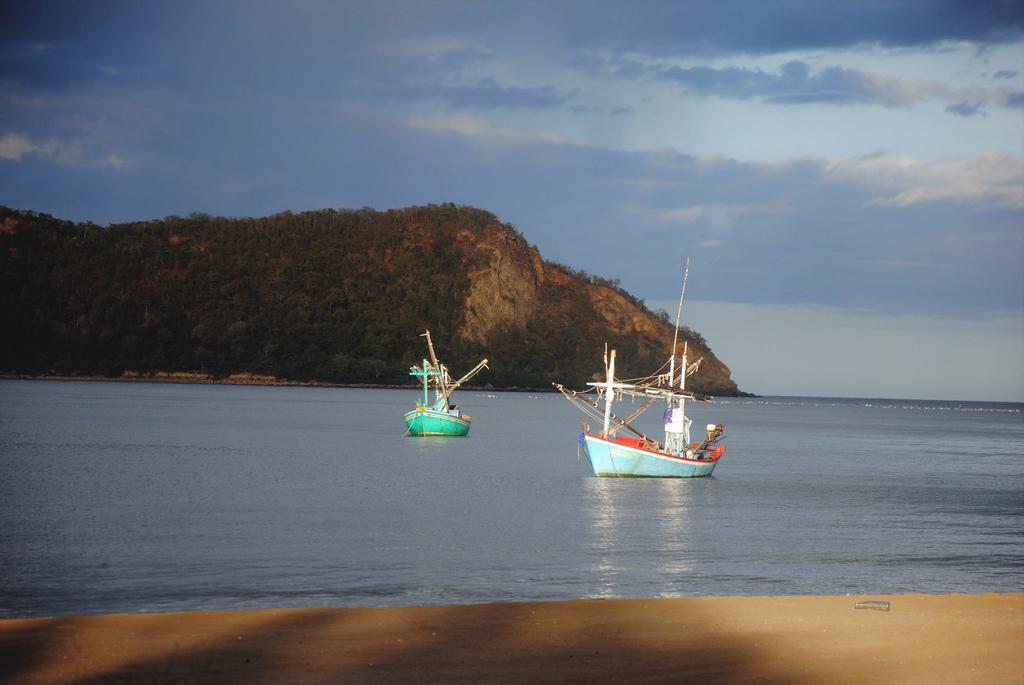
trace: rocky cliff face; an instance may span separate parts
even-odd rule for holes
[[[523,238],[499,227],[491,227],[482,238],[477,238],[469,231],[460,231],[459,236],[460,243],[473,245],[473,250],[465,264],[470,285],[464,299],[464,321],[458,333],[468,339],[486,343],[496,331],[510,327],[522,327],[536,316],[544,314],[538,311],[538,294],[544,279],[544,267],[538,251],[527,244]]]
[[[485,346],[493,345],[512,332],[537,327],[538,320],[548,319],[551,328],[574,327],[588,331],[591,336],[577,353],[588,355],[585,362],[596,369],[600,366],[604,343],[624,339],[636,358],[628,361],[639,374],[652,373],[669,357],[674,328],[621,290],[580,273],[571,273],[565,267],[544,261],[537,250],[516,233],[499,226],[490,226],[481,237],[464,232],[459,239],[473,246],[466,258],[468,289],[464,299],[464,319],[458,333]],[[711,394],[732,396],[740,393],[727,368],[702,341],[684,331],[680,334],[678,354],[687,341],[689,362],[702,359],[698,372],[688,380],[692,388]],[[573,317],[580,311],[581,299],[584,310],[593,314],[593,321],[581,321]]]

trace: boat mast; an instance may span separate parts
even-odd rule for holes
[[[688,275],[689,263],[688,256],[684,268],[684,275],[682,288],[677,310],[677,315],[675,321],[675,327],[670,360],[669,388],[674,383],[675,359],[680,322]],[[685,364],[684,366],[684,374],[685,372]]]
[[[423,401],[423,406],[425,407],[429,406],[428,379],[428,363],[426,359],[423,359],[423,383],[424,387],[423,390],[424,394]]]
[[[616,350],[612,349],[608,367],[607,382],[605,401],[605,408],[603,430],[603,437],[608,438],[610,429],[611,407],[614,397],[614,374],[616,354]]]

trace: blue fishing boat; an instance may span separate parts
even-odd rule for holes
[[[416,408],[406,413],[404,418],[409,434],[413,436],[467,436],[472,417],[462,412],[461,408],[451,402],[452,395],[457,388],[487,366],[488,359],[483,360],[469,372],[454,382],[451,378],[447,367],[438,361],[428,330],[420,337],[426,337],[430,360],[422,359],[422,365],[412,366],[409,375],[422,378],[423,384],[423,397],[422,402],[417,401]],[[432,384],[435,395],[433,402],[429,397]]]
[[[573,404],[585,414],[602,422],[602,431],[591,433],[589,424],[583,422],[579,440],[597,477],[661,477],[685,478],[710,476],[727,449],[721,442],[724,436],[724,427],[719,424],[708,424],[706,434],[699,442],[691,441],[691,420],[686,415],[686,400],[711,401],[708,395],[686,391],[686,378],[699,370],[701,359],[688,364],[686,343],[677,366],[678,335],[689,265],[687,261],[677,315],[675,331],[669,360],[656,373],[646,377],[622,381],[615,378],[616,350],[605,350],[605,381],[588,383],[590,390],[576,391],[556,383],[555,387]],[[660,400],[668,403],[664,413],[664,441],[659,441],[638,431],[631,422]],[[627,417],[621,418],[611,409],[616,399],[624,396],[642,400],[640,406]],[[627,431],[633,435],[619,435],[620,431]]]

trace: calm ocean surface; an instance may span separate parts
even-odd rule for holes
[[[576,453],[580,415],[558,395],[463,391],[457,398],[474,419],[468,439],[405,438],[402,414],[416,402],[417,391],[39,381],[0,381],[0,617],[270,607],[375,606],[606,597],[1024,591],[1024,404],[799,398],[728,399],[692,409],[696,427],[712,421],[726,424],[728,451],[712,478],[688,480],[595,479]],[[640,426],[656,433],[662,412],[652,409]]]

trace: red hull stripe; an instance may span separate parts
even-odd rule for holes
[[[717,462],[722,456],[714,457],[708,452],[710,458],[706,459],[693,459],[682,457],[647,449],[627,445],[592,434],[587,434],[587,437],[620,447],[637,451],[643,452],[660,457],[678,461],[699,464],[705,464]]]

